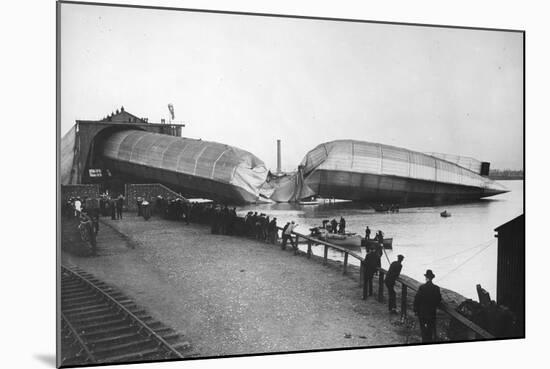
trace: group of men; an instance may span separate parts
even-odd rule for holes
[[[380,243],[383,243],[384,237],[384,233],[380,230],[378,230],[374,238],[374,240]],[[366,225],[365,234],[365,238],[366,240],[370,240],[371,230],[368,225],[367,227]]]
[[[331,233],[345,234],[346,228],[346,220],[342,217],[341,216],[339,223],[334,217],[330,222],[330,227],[324,227]],[[326,222],[329,220],[325,221]]]
[[[270,218],[267,214],[249,211],[244,218],[244,230],[245,234],[258,240],[275,243],[278,237],[277,221],[277,217]]]
[[[109,216],[110,214],[112,220],[117,220],[122,219],[123,215],[124,196],[121,193],[117,196],[111,196],[106,193],[99,196],[99,211],[102,216]]]
[[[216,234],[228,235],[232,235],[236,234],[236,229],[235,225],[237,217],[236,208],[229,209],[226,205],[218,205],[211,208],[211,219],[210,223],[211,227],[211,233]]]
[[[414,298],[414,311],[418,318],[422,337],[422,342],[436,342],[436,316],[437,308],[441,301],[441,295],[439,287],[432,282],[436,275],[429,268],[424,275],[425,279],[425,283],[419,287]],[[391,314],[397,314],[395,284],[402,271],[404,256],[399,254],[396,261],[391,263],[385,277],[384,282],[388,292],[388,309]],[[368,251],[368,253],[365,259],[365,270],[367,281],[370,285],[374,275],[380,266],[380,259],[376,250]]]

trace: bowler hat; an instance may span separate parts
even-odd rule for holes
[[[397,258],[400,260],[403,260],[404,258],[404,256],[400,254],[400,256],[399,254]]]
[[[428,269],[425,274],[424,276],[430,279],[431,279],[435,278],[435,276],[432,271],[433,270]]]

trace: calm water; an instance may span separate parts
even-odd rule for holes
[[[239,208],[239,214],[243,215],[250,210],[259,211],[278,218],[278,225],[284,225],[286,221],[294,220],[299,224],[297,231],[309,235],[309,228],[321,224],[323,219],[346,218],[346,231],[364,234],[364,230],[367,225],[371,228],[371,237],[378,230],[382,230],[386,237],[393,237],[393,250],[387,250],[388,257],[392,262],[399,253],[405,256],[402,273],[421,281],[426,268],[432,269],[436,275],[435,283],[456,291],[467,297],[477,299],[476,284],[481,284],[491,295],[491,299],[496,299],[496,274],[497,240],[493,229],[523,213],[523,180],[515,181],[499,181],[512,192],[468,204],[401,209],[399,213],[392,214],[376,213],[371,209],[361,208],[359,204],[347,203],[312,205],[280,204],[252,205]],[[343,254],[337,251],[331,251],[329,257],[336,260],[343,260]],[[452,216],[444,219],[438,214],[444,210],[451,212]],[[314,247],[314,254],[323,255],[322,247]],[[383,255],[383,267],[388,267],[388,262]]]

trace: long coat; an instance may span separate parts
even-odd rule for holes
[[[430,319],[435,319],[436,313],[437,308],[441,301],[441,296],[439,287],[435,285],[430,281],[429,281],[424,284],[420,286],[415,297],[414,302],[414,310],[421,318]]]
[[[386,285],[394,285],[396,280],[399,276],[402,269],[402,265],[399,261],[395,261],[391,263],[386,276],[385,281]]]

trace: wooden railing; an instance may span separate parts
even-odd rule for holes
[[[325,266],[328,262],[328,249],[331,248],[339,251],[344,254],[343,269],[343,274],[346,274],[348,270],[348,260],[350,255],[360,261],[360,268],[359,285],[363,287],[363,299],[373,295],[373,290],[372,279],[367,279],[364,257],[346,248],[306,235],[293,231],[292,234],[295,238],[295,243],[294,254],[298,254],[298,246],[300,239],[303,239],[307,245],[307,258],[311,257],[313,245],[324,245],[323,262]],[[457,321],[473,332],[481,339],[495,339],[493,335],[466,318],[450,307],[445,302],[441,302],[437,308]],[[395,281],[401,284],[401,294],[400,298],[401,308],[401,316],[403,319],[407,317],[408,301],[408,294],[409,290],[417,292],[418,286],[400,277]],[[378,289],[377,297],[380,302],[384,302],[384,277],[388,270],[382,268],[378,268]],[[282,227],[276,227],[281,231]]]

